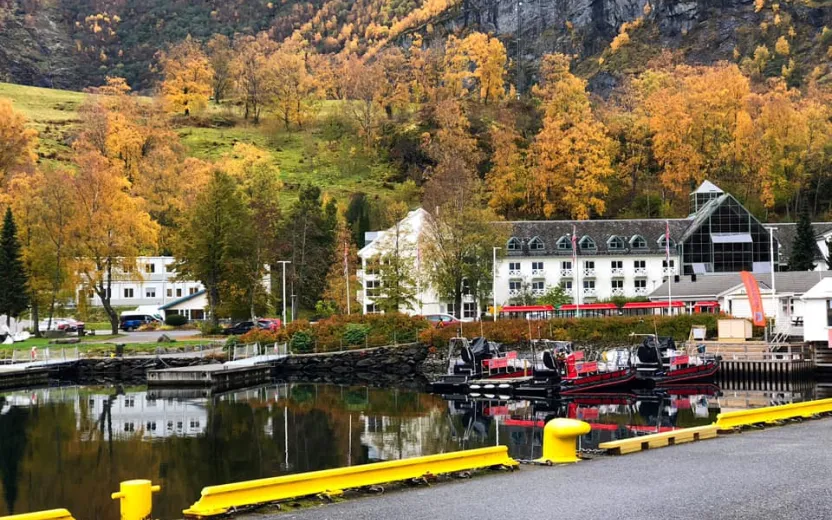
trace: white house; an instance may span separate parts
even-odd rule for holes
[[[832,277],[825,277],[802,296],[804,313],[803,318],[804,342],[821,342],[832,346],[832,310]]]
[[[205,289],[199,281],[181,280],[176,280],[176,272],[174,268],[175,258],[170,256],[147,256],[137,258],[137,270],[125,273],[115,273],[112,285],[111,305],[116,306],[127,306],[134,307],[144,305],[160,306],[172,301],[194,294]],[[101,301],[92,288],[80,283],[76,290],[79,300],[86,298],[90,306],[102,306]]]
[[[206,290],[202,289],[194,293],[171,301],[160,306],[159,310],[164,313],[165,317],[176,314],[184,316],[190,320],[204,320],[207,315],[208,302]]]

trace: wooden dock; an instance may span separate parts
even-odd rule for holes
[[[777,345],[773,346],[763,342],[728,343],[706,342],[707,353],[721,357],[720,370],[717,377],[721,381],[746,381],[759,384],[759,389],[771,382],[786,381],[811,378],[814,372],[815,364],[813,350],[808,346],[801,344]]]
[[[183,388],[208,387],[214,390],[226,390],[258,385],[269,381],[271,377],[271,367],[267,365],[254,365],[240,366],[216,365],[197,366],[154,370],[147,371],[147,382],[149,387],[176,387]]]
[[[48,366],[35,367],[20,365],[0,365],[0,389],[9,389],[40,386],[47,385],[50,371]]]

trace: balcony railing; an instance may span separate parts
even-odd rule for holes
[[[647,294],[647,289],[645,288],[635,288],[635,292],[634,292],[636,296],[646,296]]]
[[[624,296],[624,289],[620,288],[613,288],[611,291],[611,295],[614,296]]]
[[[611,273],[613,277],[623,277],[625,273],[623,268],[611,268]]]
[[[676,271],[675,267],[663,267],[663,275],[667,276],[668,275],[675,275]]]
[[[513,270],[509,270],[509,276],[512,277],[521,277],[522,275],[520,270],[519,270],[511,269]]]
[[[535,277],[545,277],[545,269],[533,269],[532,272],[532,276]]]
[[[508,295],[509,293],[509,297],[516,297],[520,295],[521,291],[517,289],[510,289]]]
[[[647,269],[645,268],[635,268],[634,271],[634,275],[638,277],[646,277],[647,275]]]
[[[573,270],[571,269],[562,269],[561,268],[560,273],[561,278],[572,278],[573,276]]]
[[[582,293],[584,297],[595,297],[596,295],[596,289],[594,288],[584,288]]]
[[[544,295],[545,293],[545,289],[533,289],[532,292],[533,296],[535,296],[539,297]]]
[[[596,270],[593,268],[585,268],[583,271],[583,276],[586,277],[595,277],[596,275]]]

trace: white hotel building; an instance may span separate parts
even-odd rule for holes
[[[757,274],[770,273],[773,263],[777,272],[786,263],[794,236],[794,224],[764,226],[733,197],[706,180],[690,197],[691,213],[687,218],[668,219],[633,219],[566,221],[515,221],[495,224],[509,227],[507,240],[497,253],[494,295],[498,306],[505,306],[513,297],[529,290],[535,295],[542,295],[551,287],[560,285],[577,303],[584,304],[619,297],[648,297],[669,279],[674,283],[685,281],[695,282],[711,275],[749,271]],[[376,312],[372,299],[372,294],[383,290],[376,276],[366,271],[368,261],[384,253],[394,231],[387,230],[368,236],[371,240],[359,253],[363,267],[358,278],[362,284],[360,295],[365,313]],[[411,314],[454,313],[453,305],[440,299],[427,283],[423,283],[418,296],[421,304],[414,309],[401,309]],[[417,208],[400,223],[406,231],[409,254],[415,256],[425,220],[431,216],[425,211]],[[476,318],[492,304],[490,294],[485,301],[475,302],[469,297],[464,303],[462,318]],[[824,232],[832,234],[832,226],[815,224],[819,236]],[[665,234],[668,227],[670,232],[669,259],[666,251]],[[572,251],[573,228],[578,251]]]

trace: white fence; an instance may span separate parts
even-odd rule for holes
[[[26,350],[14,349],[0,349],[0,364],[13,364],[26,363],[32,366],[55,364],[80,360],[80,354],[77,347],[71,348],[57,348],[47,347],[41,348],[33,347]]]

